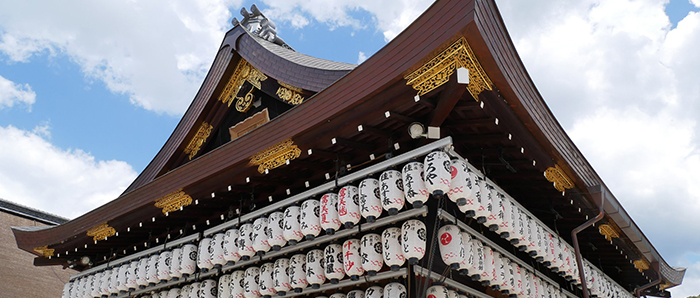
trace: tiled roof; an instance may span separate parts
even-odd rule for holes
[[[0,198],[0,211],[3,211],[15,214],[20,216],[39,221],[46,224],[50,225],[54,225],[61,224],[68,221],[68,219],[36,209],[5,200]]]

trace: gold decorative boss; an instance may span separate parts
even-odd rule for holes
[[[163,214],[170,212],[176,211],[183,207],[188,206],[193,202],[191,196],[186,194],[181,188],[156,200],[154,204],[156,208],[161,208]]]
[[[258,172],[263,173],[267,170],[270,170],[286,164],[287,160],[292,160],[298,158],[302,151],[295,145],[291,139],[287,139],[264,150],[252,156],[249,165],[258,165]]]
[[[87,231],[87,236],[92,237],[94,241],[98,241],[105,240],[109,237],[115,235],[116,231],[113,227],[110,227],[106,222],[92,228]]]

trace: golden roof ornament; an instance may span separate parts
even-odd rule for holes
[[[153,205],[157,208],[161,208],[163,214],[179,210],[185,206],[189,206],[192,202],[191,196],[186,194],[181,188],[162,197],[157,199]]]
[[[197,154],[203,145],[210,134],[213,128],[214,127],[206,122],[203,122],[200,126],[196,134],[190,141],[184,151],[185,155],[187,153],[190,160]]]
[[[599,226],[599,233],[605,237],[607,241],[611,241],[613,237],[614,238],[619,238],[619,235],[612,225],[608,224],[603,224]]]
[[[292,160],[298,158],[302,151],[295,145],[291,139],[287,139],[266,149],[252,156],[249,165],[257,165],[259,174],[265,173],[266,170],[270,170],[286,164],[287,160]]]
[[[110,227],[106,222],[101,224],[100,224],[88,230],[86,234],[90,237],[93,237],[93,240],[97,242],[98,241],[105,240],[109,237],[115,235],[116,231],[113,227]]]
[[[557,165],[554,167],[550,167],[545,170],[544,175],[546,179],[554,184],[554,186],[558,191],[563,192],[567,189],[572,189],[574,186],[573,182],[568,178],[561,168]]]
[[[37,247],[33,249],[34,251],[38,253],[44,257],[48,257],[46,258],[53,256],[54,254],[55,249],[49,249],[48,246],[43,246],[41,247]]]

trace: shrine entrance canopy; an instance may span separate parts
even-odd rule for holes
[[[19,248],[36,254],[35,265],[62,265],[89,271],[119,259],[210,228],[385,160],[432,142],[428,138],[411,139],[406,129],[414,122],[439,129],[439,135],[452,137],[453,149],[549,229],[568,243],[573,243],[571,232],[593,217],[601,220],[578,234],[581,255],[628,292],[639,289],[653,295],[668,295],[666,288],[681,284],[685,270],[669,266],[626,212],[560,126],[535,87],[516,52],[493,0],[442,0],[436,2],[408,28],[369,59],[358,66],[315,58],[298,53],[275,34],[273,25],[254,9],[227,33],[203,85],[172,135],[149,165],[120,197],[74,220],[55,227],[41,229],[22,227],[13,228]]]

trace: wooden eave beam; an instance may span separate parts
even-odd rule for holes
[[[466,86],[462,86],[457,83],[457,72],[454,72],[450,77],[443,91],[440,93],[437,105],[433,111],[428,122],[428,126],[440,127],[447,118],[454,108],[459,100],[462,99],[466,91]]]

